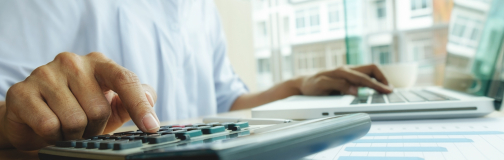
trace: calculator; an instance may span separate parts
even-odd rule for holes
[[[212,123],[198,123],[194,124],[161,126],[157,133],[145,133],[139,130],[100,135],[85,139],[60,141],[39,151],[39,158],[43,160],[72,159],[106,159],[131,160],[189,159],[222,160],[266,160],[289,159],[299,159],[326,149],[340,145],[362,137],[369,131],[371,123],[369,115],[362,113],[356,113],[295,122],[272,125],[250,125],[246,122]]]

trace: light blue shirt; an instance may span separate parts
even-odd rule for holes
[[[58,53],[67,51],[83,55],[95,51],[101,52],[119,64],[136,73],[142,83],[148,84],[157,90],[158,98],[157,103],[154,108],[161,121],[196,117],[228,111],[236,98],[248,91],[245,85],[233,71],[226,54],[226,46],[225,39],[216,7],[211,0],[92,0],[32,0],[9,0],[0,2],[0,101],[5,100],[6,93],[9,87],[18,82],[23,80],[37,67],[51,62]]]

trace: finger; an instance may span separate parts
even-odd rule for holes
[[[370,76],[371,77],[373,77],[380,82],[386,85],[390,85],[389,84],[385,76],[381,70],[376,65],[372,64],[370,65],[366,65],[352,68],[352,69]]]
[[[99,83],[101,85],[114,91],[118,94],[124,106],[128,112],[133,121],[142,131],[151,133],[156,132],[159,128],[159,121],[150,103],[145,94],[145,91],[135,74],[121,66],[111,61],[99,61],[94,64],[94,72]]]
[[[33,131],[48,143],[54,143],[57,141],[62,139],[60,124],[59,120],[55,113],[51,110],[43,100],[42,96],[37,92],[38,88],[35,86],[30,86],[25,82],[21,82],[12,86],[7,93],[7,118],[10,123],[8,127],[10,131],[28,130],[22,126],[25,124],[30,127]],[[34,148],[38,148],[46,144],[32,144]],[[18,137],[16,138],[12,138],[21,141],[26,137]],[[24,132],[18,132],[11,136],[17,136]],[[16,145],[20,143],[12,143]],[[32,147],[28,146],[26,147],[30,148]]]
[[[157,100],[157,94],[154,89],[150,86],[146,84],[142,84],[142,86],[146,92],[146,96],[149,101],[149,102],[153,107]]]
[[[346,94],[357,95],[357,87],[347,82],[346,80],[338,78],[336,79],[332,78],[328,76],[321,76],[319,81],[321,88],[322,88],[330,93],[333,91],[338,91],[341,93]]]
[[[128,112],[124,106],[120,98],[115,92],[111,91],[108,91],[104,93],[108,100],[111,104],[112,114],[108,121],[107,126],[107,130],[104,131],[104,133],[108,133],[113,131],[124,123],[130,120],[132,120],[131,119]],[[152,106],[155,104],[157,96],[151,87],[143,83],[142,87],[146,90],[145,95],[149,102]],[[153,93],[155,94],[150,94]]]
[[[85,113],[87,118],[87,125],[84,132],[83,137],[88,137],[101,134],[104,130],[106,126],[108,120],[111,114],[111,108],[107,100],[98,83],[92,74],[84,73],[85,74],[73,75],[68,77],[70,89]]]
[[[75,139],[79,139],[83,136],[85,129],[87,125],[87,118],[86,114],[72,93],[67,86],[61,86],[51,85],[49,86],[42,86],[41,93],[44,99],[46,100],[49,107],[57,115],[60,120],[61,125],[61,129],[63,133],[63,138],[66,140]]]

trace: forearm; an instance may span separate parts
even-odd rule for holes
[[[5,102],[6,101],[0,101],[0,149],[3,149],[12,148],[12,146],[5,136],[4,133],[4,132],[6,129],[4,127],[4,122],[5,118],[4,116],[6,111]]]
[[[301,86],[303,76],[298,78],[289,80],[279,84],[267,90],[262,92],[245,94],[237,98],[233,104],[230,110],[236,110],[256,107],[273,101],[281,99],[286,98],[293,95],[300,95],[301,91],[299,89],[300,84]]]

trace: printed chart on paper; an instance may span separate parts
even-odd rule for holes
[[[338,147],[332,148],[304,158],[306,160],[310,159],[331,160],[463,160],[504,159],[504,119],[500,118],[475,118],[473,119],[457,119],[435,120],[388,121],[374,122],[368,134],[360,139]]]

